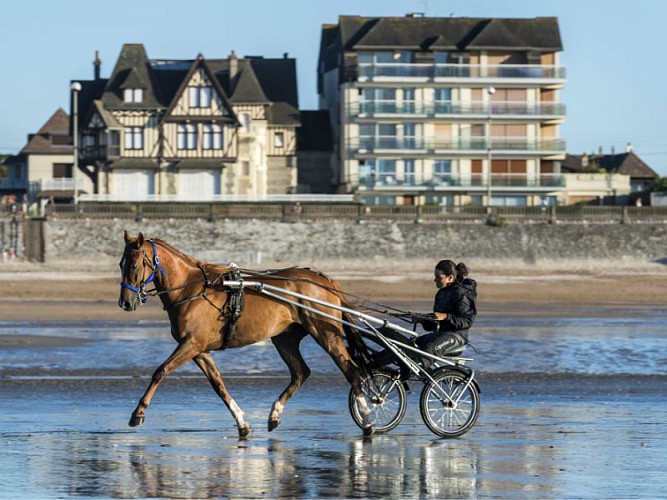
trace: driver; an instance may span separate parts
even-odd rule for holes
[[[413,322],[422,324],[426,330],[431,332],[417,338],[416,345],[424,351],[436,356],[441,357],[460,352],[468,342],[468,332],[476,317],[477,311],[476,305],[477,291],[476,281],[467,277],[469,273],[466,265],[461,262],[457,264],[451,260],[442,260],[434,267],[434,280],[437,290],[434,301],[433,313],[426,315],[414,315]],[[377,368],[395,361],[393,353],[387,348],[373,355],[372,367]],[[406,338],[394,331],[384,327],[381,332],[386,336],[404,343],[409,343]],[[432,363],[428,358],[421,358],[422,363],[427,367]],[[406,351],[407,355],[412,355],[411,351]]]

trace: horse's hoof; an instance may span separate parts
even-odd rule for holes
[[[268,422],[268,431],[270,432],[277,428],[280,424],[281,422],[279,418],[275,419],[269,419]]]
[[[129,426],[132,427],[136,427],[142,425],[144,422],[145,417],[143,416],[135,416],[133,415],[130,420],[129,422]]]
[[[367,427],[363,428],[363,435],[366,436],[372,436],[375,432],[375,428],[372,424]]]
[[[250,433],[251,429],[251,425],[249,424],[244,424],[243,426],[238,428],[239,434],[239,438],[243,438],[247,437]]]

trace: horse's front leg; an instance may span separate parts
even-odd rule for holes
[[[200,352],[190,343],[187,342],[179,345],[169,357],[154,373],[147,389],[132,414],[129,422],[129,426],[134,427],[143,424],[145,417],[145,409],[149,406],[151,401],[158,386],[170,373],[190,360]]]
[[[208,379],[214,390],[223,401],[231,413],[236,422],[240,438],[245,438],[250,432],[252,426],[244,421],[244,414],[229,393],[226,388],[216,363],[210,353],[202,353],[195,357],[194,361]]]

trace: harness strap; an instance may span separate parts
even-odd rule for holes
[[[233,266],[229,275],[230,281],[239,281],[242,286],[231,288],[227,290],[228,298],[224,306],[223,315],[228,317],[225,327],[222,349],[226,349],[233,338],[236,330],[237,322],[243,311],[244,305],[244,293],[241,274],[237,266]]]

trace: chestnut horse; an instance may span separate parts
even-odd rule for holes
[[[147,297],[145,286],[152,283],[169,317],[172,336],[179,345],[154,373],[147,389],[131,416],[129,425],[134,427],[143,424],[146,410],[160,382],[173,371],[190,360],[194,361],[207,378],[215,391],[224,402],[235,419],[240,438],[247,436],[251,427],[244,419],[244,414],[228,392],[210,351],[242,347],[270,338],[291,373],[291,382],[273,404],[268,420],[268,430],[272,432],[280,423],[280,416],[287,402],[310,375],[310,370],[304,361],[299,350],[300,341],[308,334],[327,352],[352,386],[364,419],[364,434],[370,434],[374,431],[360,385],[361,372],[365,367],[364,357],[355,355],[354,360],[345,345],[346,338],[353,353],[364,349],[358,332],[342,323],[291,304],[263,295],[250,287],[244,288],[242,313],[238,317],[225,305],[231,301],[233,290],[221,285],[233,268],[198,261],[158,239],[147,240],[141,232],[135,237],[124,231],[125,247],[121,263],[122,280],[118,305],[126,311],[134,311]],[[336,282],[323,275],[304,268],[291,268],[253,276],[253,280],[272,285],[337,306],[350,307]],[[349,318],[347,313],[299,298],[298,302],[336,318]],[[230,322],[234,323],[232,338],[224,345]]]

